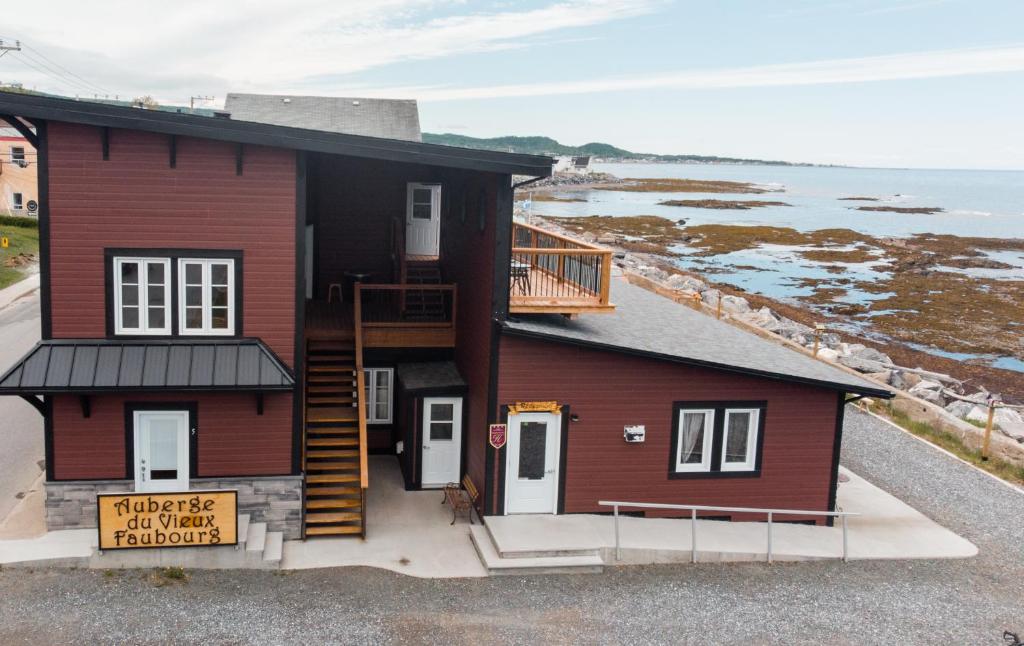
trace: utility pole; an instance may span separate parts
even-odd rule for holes
[[[205,101],[212,101],[216,97],[210,96],[190,96],[190,110],[194,110],[196,100]]]
[[[20,41],[16,40],[14,46],[6,45],[2,39],[0,39],[0,57],[2,57],[10,51],[21,51]]]

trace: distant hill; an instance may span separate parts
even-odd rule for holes
[[[633,152],[605,143],[593,142],[578,146],[565,145],[549,137],[535,136],[522,137],[518,136],[507,136],[491,138],[477,138],[463,135],[448,133],[443,134],[423,133],[421,138],[427,143],[495,151],[545,155],[588,155],[610,161],[644,161],[690,163],[757,164],[782,165],[804,165],[780,161],[683,154],[675,155],[663,155]]]

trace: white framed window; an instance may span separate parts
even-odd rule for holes
[[[24,147],[11,147],[10,151],[11,163],[23,168],[27,166],[27,164]]]
[[[756,464],[759,418],[760,411],[756,408],[742,409],[725,409],[724,426],[722,437],[721,464],[721,471],[754,471]]]
[[[394,368],[364,368],[364,380],[367,423],[374,424],[387,424],[392,422],[392,401]]]
[[[170,258],[143,258],[117,257],[113,260],[115,334],[166,335],[171,333],[170,303]]]
[[[24,202],[23,198],[23,194],[19,192],[12,193],[12,208],[15,210],[19,210],[23,209]]]
[[[715,411],[711,409],[680,409],[678,418],[676,463],[675,470],[682,473],[691,472],[706,472],[711,470],[714,429],[714,417]]]
[[[233,335],[235,326],[235,304],[234,259],[204,259],[182,258],[178,260],[179,320],[179,333],[183,335]]]

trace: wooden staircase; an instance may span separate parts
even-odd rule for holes
[[[367,471],[366,424],[361,338],[358,326],[353,338],[311,339],[307,341],[306,359],[305,414],[305,505],[304,530],[306,536],[331,535],[358,535],[365,538]]]
[[[443,317],[445,313],[445,292],[428,289],[422,291],[410,290],[404,296],[402,316],[406,320],[417,320],[432,321]],[[411,285],[438,285],[443,283],[441,269],[437,260],[431,261],[408,261],[405,266],[404,283]]]

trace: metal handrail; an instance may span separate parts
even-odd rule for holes
[[[766,559],[769,564],[773,561],[772,541],[773,515],[787,515],[837,517],[841,519],[843,540],[843,561],[848,562],[848,532],[847,517],[861,515],[856,512],[833,511],[829,512],[801,510],[692,505],[611,501],[597,501],[599,506],[613,506],[615,542],[615,559],[621,561],[621,552],[619,522],[619,507],[654,509],[682,510],[691,512],[691,563],[697,563],[697,511],[706,511],[740,513],[767,514],[767,548]]]

